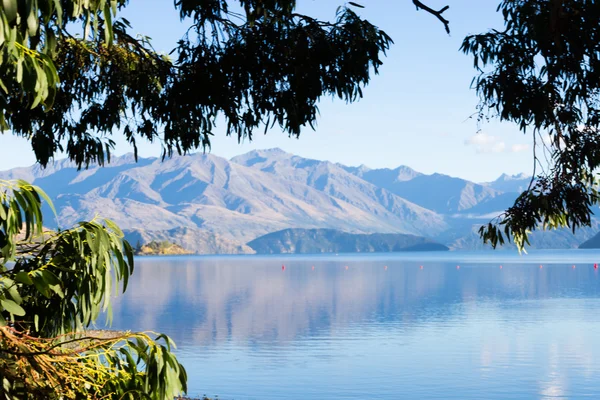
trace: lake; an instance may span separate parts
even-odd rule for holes
[[[306,256],[149,257],[136,259],[136,270],[127,292],[115,301],[113,328],[163,332],[172,337],[178,345],[177,354],[189,373],[189,395],[218,395],[220,399],[557,399],[600,398],[600,275],[593,263],[600,262],[600,251],[540,251],[521,256],[513,252],[436,253]]]

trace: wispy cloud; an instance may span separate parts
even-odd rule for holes
[[[513,153],[517,153],[526,151],[530,148],[529,144],[514,144],[508,147],[505,142],[498,137],[484,133],[479,133],[470,137],[465,141],[465,145],[474,146],[477,153],[502,153],[506,152]]]
[[[498,138],[494,136],[483,133],[479,133],[472,136],[465,141],[465,144],[468,145],[475,146],[477,153],[499,153],[504,152],[506,148],[506,144]]]
[[[525,152],[523,151],[528,151],[530,148],[529,144],[515,144],[511,146],[510,151],[510,152],[514,153]]]

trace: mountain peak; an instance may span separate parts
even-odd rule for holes
[[[520,193],[527,188],[532,177],[524,173],[514,174],[516,175],[510,175],[505,173],[495,180],[491,182],[482,183],[482,185],[504,192],[515,192]]]
[[[105,164],[106,167],[122,166],[126,165],[139,163],[144,160],[155,160],[157,157],[148,157],[146,158],[138,156],[137,161],[133,152],[129,152],[119,156],[115,156],[111,157],[110,163]],[[96,165],[92,166],[96,168]]]
[[[277,156],[287,155],[292,156],[292,154],[286,152],[280,148],[276,147],[275,148],[261,149],[255,149],[243,154],[233,157],[232,160],[239,157],[254,156],[270,157]]]
[[[372,169],[364,164],[362,164],[356,167],[352,166],[346,166],[340,163],[339,163],[334,164],[338,167],[343,169],[350,173],[359,177],[361,177],[366,173],[367,173],[372,170]]]
[[[274,148],[264,149],[260,150],[265,153],[274,154],[289,154],[280,148],[276,147]]]
[[[521,180],[530,179],[530,176],[524,173],[514,174],[516,175],[509,175],[505,173],[503,173],[499,178],[494,181],[497,182],[505,182],[510,181]]]
[[[239,164],[250,166],[269,160],[277,160],[286,159],[294,157],[294,155],[286,152],[279,148],[271,148],[267,149],[256,149],[240,155],[231,158],[230,161]]]
[[[407,166],[403,165],[402,165],[400,166],[399,166],[393,170],[397,177],[396,178],[397,181],[407,181],[412,179],[418,176],[422,175],[422,174]]]

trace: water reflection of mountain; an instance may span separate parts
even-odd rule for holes
[[[181,345],[191,344],[208,346],[223,342],[283,345],[301,336],[325,336],[335,332],[339,336],[366,322],[391,329],[408,330],[431,321],[438,323],[462,317],[469,305],[486,303],[496,307],[498,313],[511,313],[517,308],[528,308],[530,299],[551,299],[557,297],[596,297],[600,292],[597,273],[591,268],[572,269],[565,265],[546,266],[543,270],[536,265],[505,265],[503,269],[490,265],[464,265],[457,271],[456,266],[442,263],[428,264],[421,271],[417,262],[388,261],[386,271],[384,261],[361,261],[345,263],[326,261],[311,262],[306,260],[287,259],[285,272],[281,268],[281,262],[275,258],[173,258],[140,260],[126,295],[116,300],[114,314],[114,327],[137,330],[153,330],[167,333]]]

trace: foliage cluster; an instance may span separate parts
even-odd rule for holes
[[[20,399],[127,398],[170,399],[186,390],[186,373],[171,351],[172,344],[168,337],[159,334],[154,340],[146,334],[128,333],[107,339],[86,337],[85,333],[78,333],[95,321],[102,312],[106,312],[110,320],[110,297],[121,289],[125,290],[133,268],[133,249],[123,238],[123,234],[115,224],[108,220],[97,220],[81,223],[71,229],[54,232],[43,231],[42,199],[48,197],[40,189],[22,181],[1,182],[0,191],[0,376],[4,396],[8,399]]]
[[[503,0],[498,7],[504,18],[505,29],[466,37],[462,45],[462,51],[472,56],[478,73],[472,84],[480,97],[480,118],[494,117],[515,123],[523,132],[532,134],[534,141],[534,177],[529,187],[498,220],[481,229],[482,237],[495,246],[513,238],[519,249],[528,244],[527,233],[539,227],[553,229],[569,226],[573,231],[580,226],[590,226],[593,206],[599,203],[596,172],[600,163],[600,2],[591,0]]]
[[[10,7],[0,8],[0,18],[5,34],[0,36],[0,128],[30,139],[38,161],[44,167],[57,152],[63,151],[80,166],[109,161],[113,144],[110,136],[115,130],[123,133],[136,150],[136,140],[140,137],[163,143],[164,156],[208,146],[218,117],[224,118],[228,134],[251,138],[253,130],[262,125],[269,126],[276,124],[291,135],[298,136],[302,126],[314,126],[318,112],[317,103],[322,96],[335,96],[350,102],[362,96],[361,87],[369,82],[372,68],[376,72],[382,63],[381,57],[392,43],[390,37],[347,7],[340,7],[333,22],[321,21],[295,12],[296,2],[292,0],[240,0],[237,8],[222,0],[180,0],[175,2],[182,18],[190,22],[190,28],[173,51],[173,58],[155,52],[147,38],[134,38],[128,34],[129,22],[115,19],[117,11],[126,1],[73,0],[39,1],[4,0]],[[75,38],[67,29],[67,23],[79,21],[83,23],[83,35]]]

